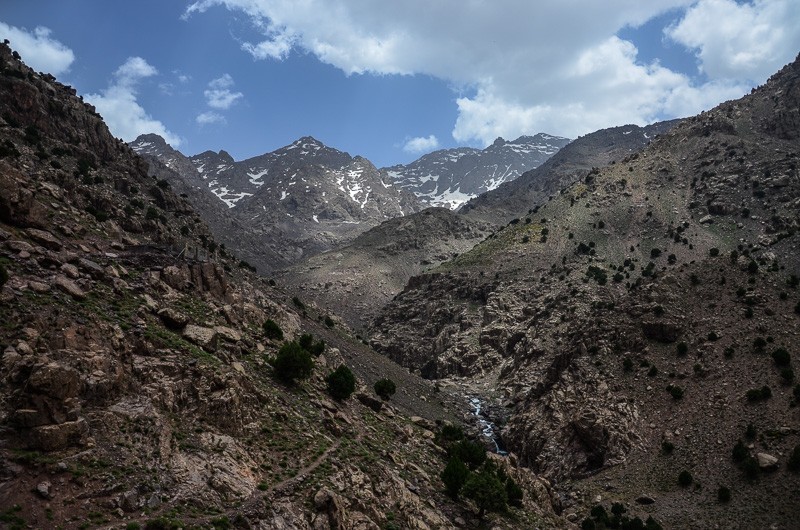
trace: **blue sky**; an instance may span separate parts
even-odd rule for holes
[[[800,52],[800,3],[795,0],[617,0],[606,2],[590,0],[470,0],[405,0],[387,3],[370,0],[142,0],[135,2],[91,0],[4,0],[0,8],[0,38],[8,38],[28,63],[40,70],[51,71],[95,104],[115,134],[129,141],[142,132],[158,132],[186,154],[225,149],[238,160],[275,149],[309,134],[331,146],[367,157],[379,166],[407,162],[432,149],[462,145],[483,147],[499,135],[508,138],[541,132],[573,137],[605,127],[690,115],[746,93]]]

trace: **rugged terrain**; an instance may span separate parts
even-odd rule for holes
[[[359,236],[351,244],[314,256],[280,273],[279,281],[289,289],[336,313],[351,327],[359,332],[363,332],[383,306],[405,287],[408,279],[468,251],[490,234],[494,226],[487,223],[476,222],[443,208],[428,208],[419,213],[387,221]]]
[[[510,142],[499,138],[485,149],[465,148],[443,149],[425,155],[410,164],[392,166],[385,169],[398,186],[413,193],[426,205],[456,209],[471,198],[493,189],[504,183],[512,181],[526,171],[536,168],[569,143],[569,139],[540,133],[533,136],[522,136]]]
[[[641,127],[634,125],[626,125],[597,131],[575,139],[534,169],[527,171],[516,179],[503,184],[470,200],[460,208],[459,212],[471,217],[505,225],[510,220],[525,214],[532,206],[542,203],[566,187],[582,179],[594,167],[601,167],[615,162],[640,150],[658,135],[669,131],[680,120],[672,120]]]
[[[504,421],[503,442],[525,465],[555,481],[563,496],[568,518],[582,519],[591,504],[619,502],[628,507],[638,504],[670,528],[793,528],[800,513],[800,475],[786,468],[792,454],[800,455],[800,388],[795,379],[800,331],[800,184],[798,139],[800,135],[800,61],[793,62],[748,96],[677,124],[638,153],[611,158],[616,162],[603,168],[567,170],[568,180],[581,179],[562,189],[533,190],[507,212],[520,215],[474,249],[411,281],[376,320],[370,342],[375,348],[427,378],[449,381],[480,381],[496,393],[495,420]],[[493,192],[522,185],[543,167]],[[580,138],[547,162],[554,166]],[[719,492],[724,487],[732,496],[728,503]]]
[[[455,420],[462,412],[449,394],[409,374],[349,336],[341,325],[258,277],[219,244],[187,200],[167,180],[149,175],[148,163],[109,133],[100,116],[68,87],[27,67],[6,43],[0,46],[0,297],[0,521],[9,528],[341,528],[564,527],[559,501],[549,484],[507,458],[496,461],[525,491],[523,507],[479,521],[472,505],[447,498],[439,476],[445,454],[434,436],[441,422]],[[290,386],[275,379],[274,357],[280,346],[276,326],[288,341],[306,332],[326,341],[308,379]],[[355,396],[338,402],[327,395],[324,377],[342,362],[350,365],[360,384]],[[388,403],[375,398],[370,385],[386,375],[398,381],[398,392]]]
[[[159,173],[160,177],[182,189],[197,209],[205,213],[215,237],[247,258],[263,274],[351,241],[358,235],[385,220],[419,211],[422,207],[414,195],[396,187],[386,173],[377,169],[367,160],[328,147],[311,137],[301,138],[290,145],[269,153],[238,162],[225,152],[205,152],[188,158],[173,149],[158,135],[142,135],[130,147],[159,167],[158,163],[170,170]],[[203,208],[209,203],[208,190],[230,208],[226,213],[216,204],[206,212]]]

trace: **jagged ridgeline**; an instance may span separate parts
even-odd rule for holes
[[[496,459],[464,485],[466,494],[456,501],[447,495],[440,474],[446,465],[440,426],[459,419],[447,395],[351,338],[338,316],[320,311],[253,274],[247,260],[217,240],[189,202],[189,187],[178,189],[107,129],[100,116],[70,88],[25,66],[7,44],[0,45],[0,418],[0,520],[6,528],[440,528],[478,524],[477,514],[506,506],[506,490],[494,490],[490,507],[479,499],[484,489],[509,483],[513,512],[488,517],[493,527],[564,527],[557,498],[550,485],[508,459]]]
[[[566,511],[581,511],[589,499],[623,503],[616,512],[638,503],[669,527],[792,527],[800,510],[798,463],[800,456],[800,388],[796,376],[800,330],[800,61],[793,62],[747,96],[680,122],[640,151],[616,159],[536,203],[471,250],[411,281],[374,322],[371,345],[400,363],[432,380],[457,376],[489,382],[502,394],[509,419],[501,434],[505,445],[527,466],[565,487]],[[586,527],[604,524],[601,509]]]

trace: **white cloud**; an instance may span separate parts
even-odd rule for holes
[[[201,126],[213,124],[218,123],[226,123],[225,117],[220,114],[216,112],[212,111],[208,111],[200,114],[196,117],[196,123]]]
[[[32,33],[23,28],[19,28],[0,22],[0,40],[8,39],[12,48],[20,53],[23,61],[35,70],[52,74],[57,76],[68,71],[75,58],[73,51],[62,43],[52,38],[50,29],[40,26],[35,28]]]
[[[414,153],[429,152],[434,150],[439,147],[439,142],[435,135],[430,135],[426,137],[417,137],[407,140],[403,147],[403,150],[410,153]]]
[[[480,141],[487,144],[497,137],[544,132],[572,137],[601,128],[628,123],[642,124],[674,116],[694,113],[724,98],[745,94],[749,80],[763,78],[762,58],[770,57],[770,72],[795,57],[800,26],[793,14],[798,9],[796,0],[759,0],[739,7],[730,0],[614,0],[606,3],[589,0],[559,0],[487,2],[408,0],[401,2],[378,2],[367,0],[202,0],[188,6],[186,18],[218,5],[247,14],[264,36],[260,42],[244,43],[243,49],[258,59],[284,59],[292,49],[311,54],[349,74],[425,74],[448,81],[464,94],[457,100],[459,115],[452,134],[458,141]],[[625,27],[636,27],[674,9],[688,10],[685,17],[669,33],[671,38],[700,51],[707,79],[703,83],[653,62],[648,64],[639,59],[634,45],[615,36]],[[746,35],[733,58],[724,59],[725,42],[741,31]],[[757,28],[742,28],[744,16],[755,15]],[[697,17],[705,21],[706,36],[701,36],[701,25],[692,25]],[[698,16],[710,9],[715,18]]]
[[[98,94],[86,94],[85,99],[94,105],[105,121],[112,133],[126,141],[132,141],[141,134],[152,133],[160,135],[175,148],[181,144],[181,138],[167,130],[163,123],[151,117],[137,101],[136,87],[142,79],[156,75],[158,71],[143,59],[139,57],[131,57],[117,69],[109,86]]]
[[[751,3],[739,4],[732,0],[701,0],[690,8],[681,20],[664,31],[668,37],[694,51],[699,61],[699,69],[713,79],[741,79],[760,84],[787,62],[787,53],[792,54],[800,50],[800,3],[796,0],[756,0]]]
[[[233,92],[230,90],[234,84],[232,77],[226,73],[220,77],[209,82],[208,89],[204,91],[204,95],[209,106],[216,109],[225,110],[229,109],[235,102],[243,97],[242,92]]]

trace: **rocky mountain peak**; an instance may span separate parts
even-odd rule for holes
[[[414,193],[425,205],[442,206],[455,209],[477,195],[496,188],[503,183],[511,181],[527,170],[537,167],[568,143],[569,139],[543,134],[532,136],[522,136],[511,143],[500,137],[485,149],[461,148],[438,150],[423,156],[410,164],[393,166],[385,169],[399,186]]]

